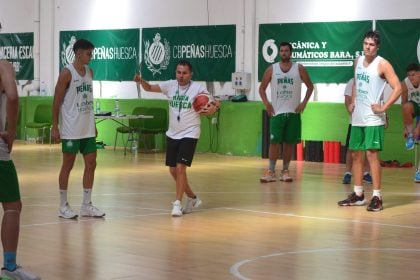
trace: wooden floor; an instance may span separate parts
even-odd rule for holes
[[[345,198],[352,187],[341,184],[344,165],[301,162],[293,162],[290,169],[297,180],[292,183],[277,182],[261,185],[259,178],[268,161],[255,157],[238,157],[209,154],[197,154],[188,173],[191,185],[203,201],[202,210],[177,218],[170,217],[171,201],[175,198],[174,185],[164,164],[164,154],[143,153],[123,155],[123,150],[113,151],[111,147],[98,151],[98,163],[93,198],[94,204],[106,212],[106,219],[82,218],[74,221],[57,218],[58,198],[58,174],[61,162],[61,153],[58,145],[43,145],[16,143],[13,158],[19,174],[23,205],[18,262],[46,279],[221,279],[412,279],[420,279],[420,184],[412,183],[413,169],[383,169],[383,181],[384,211],[377,213],[366,212],[365,207],[339,208],[335,202]],[[80,207],[83,164],[80,157],[71,175],[69,190],[69,201],[76,210]],[[367,198],[371,196],[371,188],[367,188]]]

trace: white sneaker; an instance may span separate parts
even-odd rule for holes
[[[293,180],[293,178],[289,176],[289,171],[287,170],[283,170],[281,175],[280,177],[280,181],[288,182],[292,182]]]
[[[273,182],[277,181],[277,180],[275,172],[272,171],[268,169],[269,170],[266,170],[261,178],[260,177],[260,182],[262,183],[266,183]]]
[[[202,202],[197,196],[196,198],[192,198],[188,197],[187,200],[185,207],[183,210],[183,214],[188,214],[192,212],[194,208],[198,208],[202,203]]]
[[[101,217],[105,216],[105,213],[94,206],[93,207],[92,203],[88,203],[90,204],[82,204],[80,211],[80,215],[84,217]]]
[[[73,219],[78,217],[78,216],[71,208],[67,202],[65,205],[65,206],[60,207],[59,210],[59,215],[57,216],[67,219]]]
[[[183,215],[183,211],[182,209],[181,202],[178,200],[177,200],[172,203],[173,204],[173,208],[171,214],[174,217],[181,217]]]
[[[41,278],[28,271],[25,271],[21,266],[17,266],[17,268],[13,271],[9,271],[4,268],[2,269],[1,274],[2,276],[6,276],[12,278],[10,279],[25,280],[40,280]]]

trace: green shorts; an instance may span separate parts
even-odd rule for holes
[[[352,150],[377,150],[382,151],[384,144],[384,126],[382,125],[380,126],[368,126],[366,127],[352,126],[351,131],[349,147]]]
[[[414,113],[412,115],[413,118],[417,116],[420,116],[420,108],[419,104],[413,101],[408,101],[413,105]]]
[[[16,170],[12,160],[7,161],[0,161],[0,202],[12,202],[20,200],[20,196],[18,180]]]
[[[95,136],[90,138],[76,139],[63,139],[61,140],[62,144],[62,152],[71,153],[78,153],[80,150],[80,153],[84,154],[93,153],[97,151],[96,144],[96,140]]]
[[[301,140],[301,118],[300,114],[296,113],[285,113],[270,117],[270,143],[273,144],[283,143],[290,144],[298,144]]]

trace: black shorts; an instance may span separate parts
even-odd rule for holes
[[[347,149],[349,147],[349,143],[351,131],[351,126],[353,125],[349,124],[346,138],[346,143],[345,145]]]
[[[198,139],[190,138],[174,139],[167,137],[166,158],[166,166],[175,167],[179,163],[189,166],[191,166],[196,146]]]

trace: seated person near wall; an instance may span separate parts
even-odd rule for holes
[[[420,72],[419,63],[411,63],[406,67],[407,76],[401,83],[402,91],[401,95],[402,101],[402,109],[405,132],[406,137],[406,141],[405,145],[407,150],[413,149],[417,136],[414,135],[413,120],[414,117],[420,116]],[[420,180],[420,173],[419,178]]]

